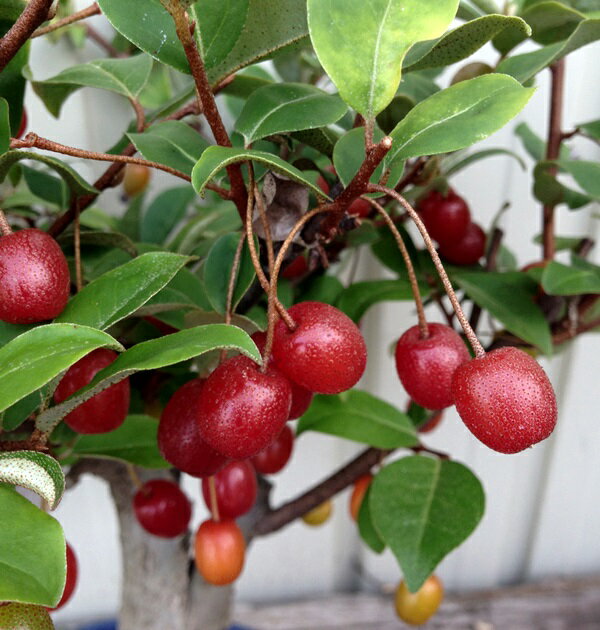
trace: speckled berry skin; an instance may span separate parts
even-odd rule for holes
[[[70,290],[70,277],[66,258],[56,241],[46,233],[33,227],[0,237],[0,320],[14,324],[29,324],[53,319],[63,311],[68,301]]]
[[[78,579],[78,564],[76,556],[71,546],[67,542],[66,547],[66,581],[62,597],[56,607],[50,610],[54,611],[60,609],[69,602],[75,590]]]
[[[201,438],[214,449],[233,459],[243,459],[253,456],[268,445],[279,434],[288,418],[291,405],[291,387],[289,381],[271,364],[265,373],[261,372],[259,366],[246,356],[237,356],[226,361],[216,368],[207,379],[198,404],[198,419]]]
[[[3,630],[54,630],[54,625],[48,612],[44,607],[15,603],[9,603],[0,607],[0,627]]]
[[[480,226],[474,223],[471,223],[462,239],[452,242],[448,242],[440,245],[439,250],[439,254],[447,261],[454,264],[463,266],[476,264],[485,252],[486,235]]]
[[[397,343],[395,352],[396,368],[401,382],[407,392],[415,402],[423,407],[434,410],[446,408],[453,404],[452,379],[455,370],[470,358],[469,352],[461,338],[454,330],[445,325],[437,323],[428,323],[429,337],[421,339],[419,326],[413,326],[402,335]]]
[[[291,307],[288,312],[298,326],[294,331],[289,330],[285,323],[281,320],[276,324],[273,348],[273,358],[278,368],[291,380],[311,392],[325,394],[335,394],[348,390],[356,384],[365,370],[367,358],[367,350],[361,332],[351,319],[334,307],[320,302],[302,302]]]
[[[450,189],[445,197],[440,191],[432,190],[426,197],[419,202],[418,208],[422,219],[431,237],[440,243],[452,243],[463,238],[471,221],[471,215],[468,207],[464,199]]]
[[[133,500],[134,512],[139,523],[147,532],[158,537],[169,538],[174,538],[181,535],[187,531],[191,517],[191,504],[187,497],[175,482],[163,479],[153,479],[145,483],[136,493]]]
[[[220,518],[227,519],[235,519],[245,514],[252,508],[256,501],[258,488],[255,470],[249,460],[230,462],[230,464],[214,475],[217,504]],[[210,487],[208,479],[203,479],[201,486],[204,500],[207,507],[211,509]]]
[[[198,424],[198,404],[205,380],[199,379],[193,379],[182,386],[174,393],[162,412],[159,424],[157,439],[160,452],[167,461],[180,470],[194,477],[203,477],[213,475],[223,468],[229,461],[225,456],[211,448],[201,439]]]
[[[480,441],[493,450],[507,454],[517,453],[547,438],[553,431],[557,418],[556,398],[551,384],[543,369],[535,360],[521,350],[511,347],[503,347],[488,353],[482,358],[474,359],[456,369],[453,381],[453,392],[458,413],[467,427]]]
[[[65,417],[65,423],[75,431],[82,434],[97,434],[109,432],[119,427],[124,421],[127,415],[130,401],[130,390],[129,379],[124,379],[97,394],[87,401],[77,407]],[[119,356],[114,352],[108,349],[100,348],[87,355],[70,367],[56,389],[54,395],[55,402],[60,403],[91,382],[97,372],[111,364]]]

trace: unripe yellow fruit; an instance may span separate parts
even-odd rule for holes
[[[403,579],[399,584],[395,593],[395,606],[398,617],[409,625],[421,625],[428,621],[437,611],[443,599],[444,593],[443,585],[437,576],[431,575],[417,592],[411,593]]]
[[[318,526],[326,522],[331,516],[333,509],[333,505],[331,500],[327,500],[301,517],[306,524],[313,526]]]

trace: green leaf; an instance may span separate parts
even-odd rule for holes
[[[545,268],[542,275],[542,286],[546,292],[551,295],[565,295],[596,294],[600,293],[600,274],[597,269],[586,269],[568,266],[552,260]]]
[[[83,230],[80,235],[80,244],[86,246],[92,246],[113,249],[119,249],[134,257],[138,255],[138,251],[136,246],[131,239],[124,234],[117,232],[91,231]],[[56,240],[65,248],[72,246],[74,236],[73,231],[69,230],[60,235]],[[88,208],[86,215],[89,211]]]
[[[83,435],[77,441],[73,449],[73,455],[84,457],[92,457],[122,460],[141,467],[153,469],[167,468],[171,465],[164,460],[159,451],[157,441],[158,422],[155,418],[144,415],[129,415],[119,428],[106,434],[92,435]]]
[[[408,278],[400,278],[395,280],[370,281],[355,283],[344,290],[338,299],[337,307],[349,316],[353,321],[358,322],[369,308],[375,304],[383,301],[398,300],[404,301],[414,299]],[[428,291],[426,287],[421,286],[421,292],[424,296]]]
[[[280,133],[286,133],[318,128],[337,122],[347,112],[347,107],[338,96],[329,94],[311,85],[295,83],[271,84],[258,89],[248,99],[234,127],[244,136],[247,145],[264,137]]]
[[[20,150],[13,150],[6,153],[0,157],[0,184],[4,181],[13,165],[22,160],[34,160],[46,165],[58,173],[62,178],[70,189],[73,196],[95,195],[99,192],[84,180],[79,174],[66,164],[60,160],[40,154],[32,152]]]
[[[21,169],[27,186],[31,192],[39,198],[60,208],[65,208],[68,202],[68,190],[63,180],[53,176],[46,172],[33,169],[27,166],[22,166]]]
[[[166,190],[157,196],[146,211],[141,222],[141,240],[147,243],[155,243],[161,245],[166,242],[169,235],[185,215],[187,208],[195,197],[194,190],[189,185]]]
[[[372,119],[390,103],[400,83],[402,62],[410,47],[417,42],[434,38],[442,34],[455,16],[458,6],[458,0],[439,0],[434,3],[416,3],[405,0],[308,0],[308,20],[311,39],[319,60],[346,102],[368,119]]]
[[[213,324],[188,329],[138,344],[122,353],[111,365],[97,373],[90,384],[62,403],[51,408],[38,416],[36,423],[37,428],[43,431],[51,431],[70,411],[104,389],[138,371],[152,370],[180,363],[214,350],[220,349],[235,350],[241,352],[260,364],[262,359],[254,343],[244,331],[236,327],[223,324]]]
[[[370,508],[375,529],[397,558],[410,591],[414,592],[419,589],[441,560],[450,552],[457,547],[472,533],[483,516],[485,501],[484,491],[480,482],[471,471],[459,463],[420,456],[411,456],[392,463],[381,470],[371,484]]]
[[[32,329],[31,325],[10,324],[6,322],[0,321],[0,346],[2,346],[10,341],[16,337]]]
[[[372,516],[370,506],[371,486],[369,486],[364,496],[360,506],[358,517],[358,526],[360,535],[363,541],[376,553],[381,553],[385,548],[386,544],[382,541],[373,524]]]
[[[148,55],[139,54],[134,56],[122,59],[99,59],[84,64],[68,67],[57,75],[42,81],[31,81],[33,89],[45,104],[49,112],[55,116],[59,117],[62,106],[67,98],[74,92],[82,87],[91,87],[110,91],[135,100],[148,81],[152,68],[152,60]]]
[[[205,261],[203,271],[203,278],[207,296],[213,308],[219,313],[224,314],[226,310],[229,283],[235,255],[239,243],[240,233],[230,233],[219,238],[212,246]],[[249,249],[245,241],[242,251],[242,255],[237,272],[232,302],[233,311],[254,280],[255,272],[250,256]]]
[[[15,338],[0,349],[0,381],[2,385],[0,392],[0,411],[3,411],[32,392],[37,390],[68,368],[82,357],[100,347],[106,347],[122,351],[121,346],[115,339],[103,332],[89,327],[69,324],[49,324],[36,327]]]
[[[266,165],[268,169],[275,171],[306,186],[321,197],[325,196],[320,188],[306,179],[300,170],[273,154],[261,151],[218,146],[212,146],[206,149],[192,171],[192,183],[197,193],[203,196],[206,185],[222,170],[231,164],[249,161],[254,161]]]
[[[591,197],[577,191],[569,188],[562,184],[556,177],[553,171],[557,166],[557,162],[543,161],[536,164],[533,174],[534,178],[534,182],[533,191],[536,198],[542,203],[555,206],[564,203],[571,209],[578,209],[594,201]]]
[[[4,154],[9,150],[11,134],[9,115],[9,105],[5,98],[0,98],[0,154]]]
[[[0,485],[0,530],[3,534],[0,538],[0,600],[5,601],[36,604],[51,607],[55,606],[61,598],[66,576],[66,552],[64,536],[60,524],[53,518],[35,506],[9,486]]]
[[[538,2],[531,5],[522,12],[522,17],[532,27],[532,39],[542,44],[551,44],[558,41],[563,40],[570,36],[580,22],[586,18],[583,14],[569,7],[564,4],[553,0],[548,1]]]
[[[46,608],[41,606],[35,606],[16,603],[10,603],[0,607],[0,627],[9,630],[54,630],[54,625],[50,616]],[[27,619],[28,626],[23,626],[23,619]]]
[[[0,21],[15,22],[19,18],[26,5],[26,0],[3,0],[0,3]]]
[[[187,124],[180,121],[167,121],[150,126],[144,133],[127,133],[128,137],[145,159],[169,166],[190,175],[195,164],[209,144],[200,134]]]
[[[600,120],[591,121],[586,123],[582,123],[575,126],[579,129],[596,139],[600,139]]]
[[[46,397],[47,391],[47,386],[29,394],[7,409],[2,415],[0,425],[5,431],[12,431],[19,427],[32,413],[42,405]]]
[[[26,42],[9,62],[0,74],[0,97],[4,98],[7,102],[9,107],[10,127],[12,131],[11,135],[15,136],[19,129],[23,113],[23,103],[25,94],[26,80],[23,74],[29,59],[30,42]],[[13,20],[0,20],[0,36],[3,36],[12,26]],[[0,5],[6,10],[6,0]],[[13,4],[13,0],[9,1]]]
[[[168,284],[175,275],[190,259],[178,254],[163,252],[154,252],[145,254],[93,280],[71,299],[66,308],[56,320],[58,322],[68,322],[105,329],[134,312],[161,289]]]
[[[33,491],[48,503],[50,510],[54,510],[58,505],[62,497],[65,487],[65,481],[62,469],[56,459],[47,455],[32,451],[15,451],[0,453],[0,483],[6,483],[23,487]]]
[[[391,405],[364,391],[352,390],[337,396],[325,396],[319,395],[315,397],[307,413],[300,419],[297,429],[297,435],[309,430],[336,436],[384,449],[415,446],[419,443],[411,421],[406,415]]]
[[[488,311],[505,326],[508,331],[539,348],[546,354],[550,355],[552,351],[552,341],[550,329],[542,311],[533,301],[538,289],[537,283],[525,274],[518,272],[461,272],[452,274],[453,279],[469,296],[477,304]]]
[[[316,301],[323,302],[328,304],[335,305],[340,295],[344,291],[344,286],[337,277],[325,275],[312,279],[309,285],[302,295],[302,301]]]
[[[499,34],[506,30],[511,31],[511,35],[525,39],[531,34],[531,29],[525,21],[518,17],[512,17],[496,14],[494,15],[487,15],[470,21],[447,33],[437,40],[422,43],[413,47],[406,57],[404,71],[407,72],[430,68],[444,67],[467,58]]]
[[[576,182],[586,193],[596,200],[600,200],[600,163],[588,161],[576,160],[568,161],[562,160],[559,165],[572,175]]]
[[[482,76],[461,82],[433,95],[415,106],[390,134],[394,142],[392,149],[384,161],[388,166],[408,158],[449,152],[467,147],[487,137],[502,127],[522,110],[533,94],[533,89],[524,88],[514,79],[505,75],[495,74]]]
[[[445,175],[449,177],[454,174],[476,162],[490,157],[494,157],[500,155],[512,157],[517,161],[520,167],[524,170],[526,169],[526,164],[519,155],[510,150],[499,148],[494,148],[490,149],[486,149],[472,153],[453,162],[450,167],[445,170]]]

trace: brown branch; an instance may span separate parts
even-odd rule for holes
[[[136,117],[137,132],[141,133],[145,130],[146,126],[146,121],[145,112],[143,107],[140,102],[133,98],[129,98],[130,102],[134,110]]]
[[[579,335],[592,330],[600,326],[600,318],[588,322],[579,324],[574,330],[567,329],[565,331],[554,334],[552,338],[555,345],[559,345],[574,338]]]
[[[0,234],[3,236],[7,236],[11,234],[12,230],[9,224],[3,211],[1,209],[0,212]]]
[[[39,28],[31,35],[31,39],[39,37],[55,31],[59,29],[95,15],[101,14],[101,11],[97,3],[94,3],[86,8],[74,13],[71,15],[58,20],[47,26]]]
[[[48,16],[53,0],[30,0],[20,16],[7,33],[0,40],[0,72],[2,71],[41,24],[48,19]]]
[[[118,50],[108,41],[94,28],[91,25],[87,24],[85,25],[87,37],[93,41],[101,48],[111,57],[116,58],[123,58],[128,56],[127,54]]]

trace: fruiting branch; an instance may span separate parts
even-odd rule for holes
[[[92,16],[101,14],[101,11],[97,3],[93,3],[93,4],[64,18],[58,20],[47,26],[39,28],[31,35],[31,39],[39,37],[55,31],[59,29],[85,19]]]
[[[12,230],[9,224],[3,211],[0,208],[0,233],[5,236],[11,235],[12,231]]]

